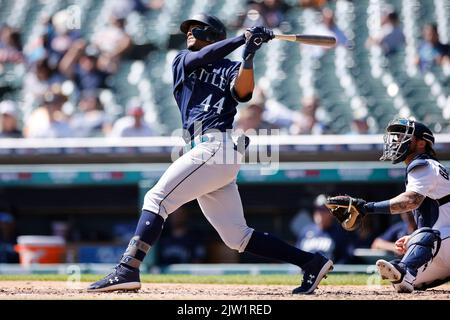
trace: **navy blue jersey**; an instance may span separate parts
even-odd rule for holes
[[[401,221],[396,223],[391,226],[382,234],[378,237],[386,241],[394,242],[404,236],[408,235],[409,233],[408,228],[408,224],[403,221]]]
[[[237,112],[236,108],[239,102],[243,102],[234,93],[232,89],[234,82],[239,70],[241,63],[232,61],[223,58],[203,66],[197,68],[187,75],[184,60],[190,50],[181,50],[174,59],[172,66],[173,72],[173,93],[181,114],[183,129],[187,129],[192,137],[202,134],[209,130],[213,129],[221,131],[225,131],[232,128],[233,121]],[[200,127],[199,123],[201,123],[201,132]]]
[[[312,222],[311,224],[305,226],[301,231],[297,240],[296,246],[302,250],[314,253],[320,253],[338,263],[346,263],[350,262],[353,254],[355,238],[353,234],[345,231],[338,225],[334,224],[328,229],[324,230]]]

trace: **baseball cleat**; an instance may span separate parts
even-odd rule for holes
[[[327,273],[333,270],[333,262],[322,255],[316,253],[314,258],[308,263],[303,268],[304,272],[303,279],[300,287],[293,290],[292,294],[312,294],[319,284],[322,279],[325,278]]]
[[[114,271],[102,279],[90,285],[87,289],[88,292],[100,292],[123,291],[138,291],[141,287],[140,278],[138,269],[133,270],[123,266],[120,264],[114,268]]]
[[[385,260],[381,260],[376,261],[376,266],[380,275],[383,280],[388,280],[392,282],[399,281],[402,277],[402,273],[391,263]]]
[[[392,263],[385,260],[377,260],[376,264],[378,271],[382,279],[391,281],[392,285],[398,293],[410,293],[414,291],[414,285],[413,285],[415,278],[409,271],[405,271],[401,269],[398,265]]]

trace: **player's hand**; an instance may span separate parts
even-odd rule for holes
[[[252,59],[256,51],[260,49],[263,43],[267,42],[273,38],[273,32],[269,29],[262,27],[254,27],[246,30],[244,34],[246,40],[243,55],[244,60]]]
[[[403,236],[395,242],[395,249],[396,253],[400,255],[404,255],[406,253],[407,249],[407,244],[409,240],[410,236]]]
[[[261,26],[256,26],[258,27],[247,28],[245,34],[247,40],[251,35],[258,34],[262,39],[263,43],[266,43],[274,38],[274,34],[272,30]]]

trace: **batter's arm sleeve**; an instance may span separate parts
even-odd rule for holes
[[[209,64],[223,58],[245,43],[245,38],[243,34],[242,35],[216,42],[205,47],[198,51],[189,51],[185,56],[184,63],[184,67],[187,74],[191,72],[200,66]]]
[[[183,50],[178,53],[174,59],[172,64],[173,82],[173,87],[176,88],[181,84],[182,84],[185,78],[185,74],[184,61],[185,57],[188,52],[188,50]]]

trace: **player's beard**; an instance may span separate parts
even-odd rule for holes
[[[200,49],[194,44],[196,43],[193,43],[187,46],[188,51],[189,50],[192,51],[197,51]]]
[[[209,42],[196,39],[195,41],[187,44],[187,49],[191,51],[198,51],[204,47],[212,43],[213,42]]]

